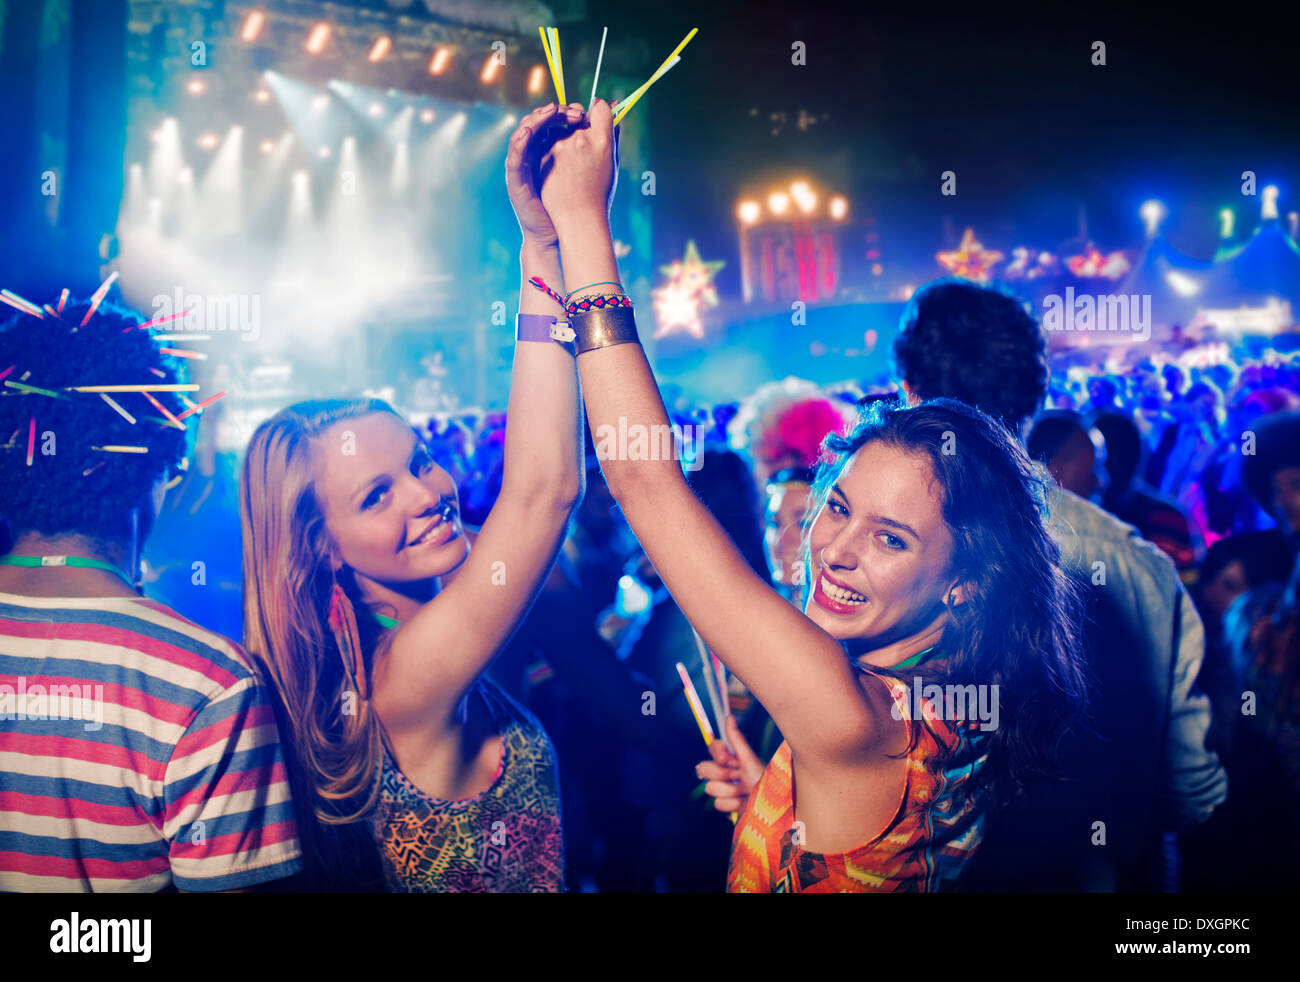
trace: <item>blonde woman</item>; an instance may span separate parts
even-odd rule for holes
[[[560,281],[556,233],[537,194],[539,157],[576,109],[550,105],[528,115],[511,137],[506,164],[508,192],[523,233],[519,339],[512,368],[502,491],[471,552],[459,519],[456,486],[402,417],[377,400],[308,402],[289,407],[257,428],[247,451],[240,498],[243,529],[245,644],[262,659],[279,692],[297,766],[297,793],[317,876],[310,886],[358,886],[357,851],[376,846],[385,885],[399,891],[558,891],[564,887],[559,795],[553,747],[537,721],[482,675],[528,609],[553,562],[582,487],[580,419],[574,357],[539,327],[563,312],[556,302],[525,284],[530,275]]]

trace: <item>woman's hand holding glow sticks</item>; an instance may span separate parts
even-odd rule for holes
[[[717,810],[725,812],[738,812],[764,772],[765,766],[744,739],[734,717],[729,715],[725,723],[725,733],[736,753],[728,751],[722,740],[714,740],[708,745],[712,759],[700,762],[696,767],[696,777],[706,781],[705,792],[715,799],[714,805]]]

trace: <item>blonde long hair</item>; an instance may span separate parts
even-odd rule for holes
[[[402,416],[379,399],[304,401],[286,408],[256,428],[245,456],[239,494],[243,553],[244,647],[258,658],[278,691],[287,734],[294,747],[295,787],[302,809],[324,825],[356,823],[370,811],[378,793],[378,772],[383,730],[368,698],[376,649],[390,637],[370,617],[355,618],[354,607],[365,609],[352,576],[333,573],[324,516],[314,492],[313,443],[326,428],[339,421],[378,412]],[[350,643],[330,626],[330,606],[336,582],[347,598],[340,606],[354,645],[359,638],[362,679],[353,678]]]

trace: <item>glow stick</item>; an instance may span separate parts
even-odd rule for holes
[[[84,327],[97,310],[106,295],[113,284],[119,276],[119,272],[114,270],[95,292],[92,296],[89,309],[78,326]]]
[[[54,398],[67,398],[56,392],[30,385],[21,382],[5,379],[3,385],[14,388],[27,393],[38,394]]]
[[[723,730],[725,734],[725,717],[730,715],[730,706],[726,670],[718,658],[710,652],[715,672],[718,678],[719,687],[724,708],[724,726]]]
[[[567,105],[565,90],[562,58],[558,33],[558,28],[549,28],[552,51],[555,63],[559,101],[561,105]]]
[[[17,365],[11,365],[6,369],[2,372],[0,372],[0,380],[6,378],[14,369]]]
[[[685,667],[682,663],[678,662],[676,668],[683,682],[684,690],[690,707],[707,747],[714,740],[714,735],[704,711],[697,692]]]
[[[718,732],[722,734],[725,741],[725,730],[720,697],[718,693],[716,675],[710,662],[709,655],[698,633],[692,627],[692,632],[700,658],[706,690],[713,713],[718,725]]]
[[[10,306],[39,319],[44,319],[45,315],[43,311],[7,290],[0,290],[0,302],[4,302]]]
[[[698,28],[693,28],[668,57],[643,88],[636,93],[636,98],[655,81],[670,69],[681,52],[698,31]],[[626,110],[630,108],[635,99],[630,99],[620,110],[619,116],[615,118],[615,124],[619,121]]]
[[[138,329],[146,329],[161,324],[169,322],[177,318],[186,316],[189,311],[181,311],[181,312],[163,317],[157,318],[148,322],[138,325]]]
[[[121,445],[106,445],[104,446],[92,446],[90,449],[98,451],[121,453],[135,453],[139,454],[148,453],[148,447]]]
[[[142,393],[149,402],[157,409],[164,414],[168,421],[175,425],[178,428],[184,430],[186,427],[165,407],[149,392]]]
[[[60,294],[58,303],[57,312],[61,314],[68,298],[70,292],[68,288],[63,288]]]
[[[102,399],[133,426],[136,422],[136,419],[106,393],[100,393]]]
[[[608,28],[607,26],[603,28],[597,63],[595,69],[589,102],[589,109],[595,97],[597,84],[599,78]]]
[[[673,59],[664,66],[649,79],[620,105],[617,113],[614,118],[614,125],[620,122],[623,118],[648,90],[651,86],[676,65],[681,61],[679,56]]]
[[[69,391],[88,392],[196,392],[199,388],[198,383],[188,384],[147,384],[117,385],[96,385],[67,387]]]
[[[557,100],[563,105],[563,102],[561,94],[562,90],[558,76],[556,72],[554,59],[552,54],[546,28],[539,26],[539,34],[541,35],[544,52],[557,96]]]
[[[33,462],[35,435],[36,429],[34,416],[30,418],[29,427],[29,440],[26,458],[26,466],[31,467]]]
[[[209,356],[205,353],[197,352],[186,349],[178,349],[167,347],[159,348],[159,352],[177,357],[201,360],[206,360]]]
[[[188,416],[195,413],[200,412],[217,401],[225,396],[227,392],[223,390],[217,394],[191,407],[180,414],[176,418],[181,421]]]

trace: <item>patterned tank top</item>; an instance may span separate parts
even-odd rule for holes
[[[388,889],[395,892],[559,892],[563,890],[563,852],[558,772],[553,746],[537,720],[488,679],[480,679],[472,698],[482,698],[502,739],[501,759],[491,785],[479,795],[455,801],[433,798],[414,786],[384,749],[379,799],[372,819]]]
[[[845,853],[820,854],[802,848],[795,830],[794,772],[790,746],[783,742],[750,795],[736,824],[727,879],[727,892],[931,892],[953,888],[982,839],[984,818],[983,799],[971,789],[987,758],[989,732],[979,729],[979,722],[942,721],[929,700],[919,700],[929,725],[913,721],[913,688],[903,681],[861,668],[888,686],[911,738],[918,737],[907,757],[904,789],[892,820],[875,838]]]

